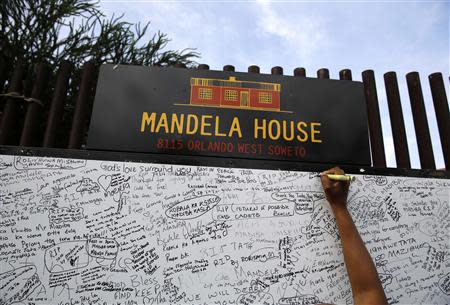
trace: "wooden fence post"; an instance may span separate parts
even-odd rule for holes
[[[446,170],[450,170],[450,120],[449,109],[442,73],[434,73],[429,76],[429,81],[432,95],[437,122],[443,154],[445,165]]]
[[[341,80],[352,80],[352,73],[350,69],[344,69],[339,72],[340,81]]]
[[[32,100],[28,102],[27,107],[23,128],[20,140],[20,146],[33,146],[37,144],[36,138],[39,121],[39,116],[41,108],[44,107],[44,102],[41,100],[45,89],[47,84],[49,74],[49,70],[48,66],[44,63],[40,63],[36,65],[36,76],[33,87],[31,95]]]
[[[305,77],[306,77],[306,72],[305,68],[301,67],[296,67],[298,68],[295,68],[293,72],[294,74],[294,76]]]
[[[330,78],[329,71],[329,70],[325,68],[322,68],[317,71],[317,77],[321,79],[328,79]]]
[[[76,103],[74,113],[72,125],[70,133],[69,140],[68,148],[73,149],[79,149],[81,146],[84,138],[85,128],[85,122],[87,114],[89,99],[91,92],[93,82],[95,73],[95,66],[93,62],[88,62],[84,64]]]
[[[208,70],[210,69],[209,65],[205,64],[199,64],[197,68],[199,70]]]
[[[411,72],[406,75],[407,83],[410,99],[411,107],[414,123],[417,142],[420,161],[422,169],[436,169],[435,163],[429,130],[426,113],[419,74],[416,72]]]
[[[16,123],[17,118],[18,104],[22,102],[21,100],[11,97],[6,98],[2,119],[0,125],[0,145],[10,144],[10,140],[12,132],[12,129]],[[18,60],[16,63],[8,90],[8,94],[16,94],[20,95],[22,90],[22,83],[25,72],[25,64],[22,60]]]
[[[233,72],[235,71],[235,67],[231,65],[226,65],[223,67],[223,71]]]
[[[384,74],[384,78],[391,125],[393,139],[395,152],[397,168],[405,168],[410,169],[411,167],[407,140],[402,109],[399,90],[398,87],[397,77],[395,72],[388,72]]]
[[[48,118],[45,132],[44,134],[43,147],[54,147],[55,145],[57,131],[60,124],[62,120],[64,107],[66,100],[67,93],[70,76],[72,69],[72,64],[67,61],[63,61],[57,73],[55,88],[48,115]]]
[[[8,76],[9,66],[7,62],[3,56],[0,56],[0,93],[3,93],[4,89],[4,86]]]
[[[271,74],[274,75],[283,75],[283,68],[279,66],[274,66],[276,67],[272,67],[271,70]]]
[[[362,72],[362,76],[364,87],[365,96],[367,108],[370,137],[371,150],[373,165],[375,167],[383,168],[386,167],[386,161],[384,149],[384,144],[382,130],[377,93],[376,88],[376,84],[373,70],[366,70]]]
[[[249,66],[248,69],[248,73],[254,73],[258,74],[260,73],[260,69],[259,66],[253,65],[251,66]]]

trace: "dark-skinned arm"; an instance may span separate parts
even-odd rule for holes
[[[388,303],[375,266],[362,240],[347,208],[347,198],[350,181],[334,181],[329,179],[326,175],[322,175],[321,179],[325,194],[335,216],[341,239],[343,250],[344,259],[351,285],[355,305],[379,305]],[[324,172],[323,174],[345,174],[342,170],[337,167]]]

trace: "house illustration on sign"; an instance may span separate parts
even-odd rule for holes
[[[272,83],[245,81],[240,81],[233,77],[228,79],[191,78],[191,88],[190,105],[195,106],[244,109],[253,110],[280,111],[280,92],[281,84]]]

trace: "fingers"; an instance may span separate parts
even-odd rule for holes
[[[327,200],[332,206],[341,206],[346,207],[347,198],[350,181],[342,181],[332,180],[327,176],[330,174],[341,175],[345,175],[344,171],[338,167],[334,167],[321,173],[320,175],[321,181],[325,194]]]
[[[328,174],[327,172],[323,172],[322,175],[320,175],[321,182],[323,187],[325,188],[329,187],[330,181],[330,180],[327,175]]]
[[[343,170],[338,167],[334,167],[330,169],[323,172],[321,173],[324,174],[338,174],[343,175],[346,173]]]
[[[322,172],[320,175],[322,181],[329,181],[329,177],[328,179],[327,174],[336,174],[343,175],[346,173],[343,170],[338,167],[334,167],[330,169]]]
[[[345,173],[341,168],[337,167],[334,167],[330,169],[323,172],[322,171],[320,178],[321,178],[322,186],[325,188],[323,189],[336,188],[340,186],[342,181],[333,181],[328,178],[327,174],[335,174],[344,175]],[[348,184],[348,182],[345,183]]]

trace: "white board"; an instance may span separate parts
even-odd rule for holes
[[[2,155],[0,163],[0,304],[272,304],[287,305],[326,302],[340,304],[352,304],[352,297],[335,222],[323,194],[317,173],[186,166]],[[450,237],[449,180],[358,175],[350,190],[349,207],[356,224],[377,267],[390,304],[450,304]]]

